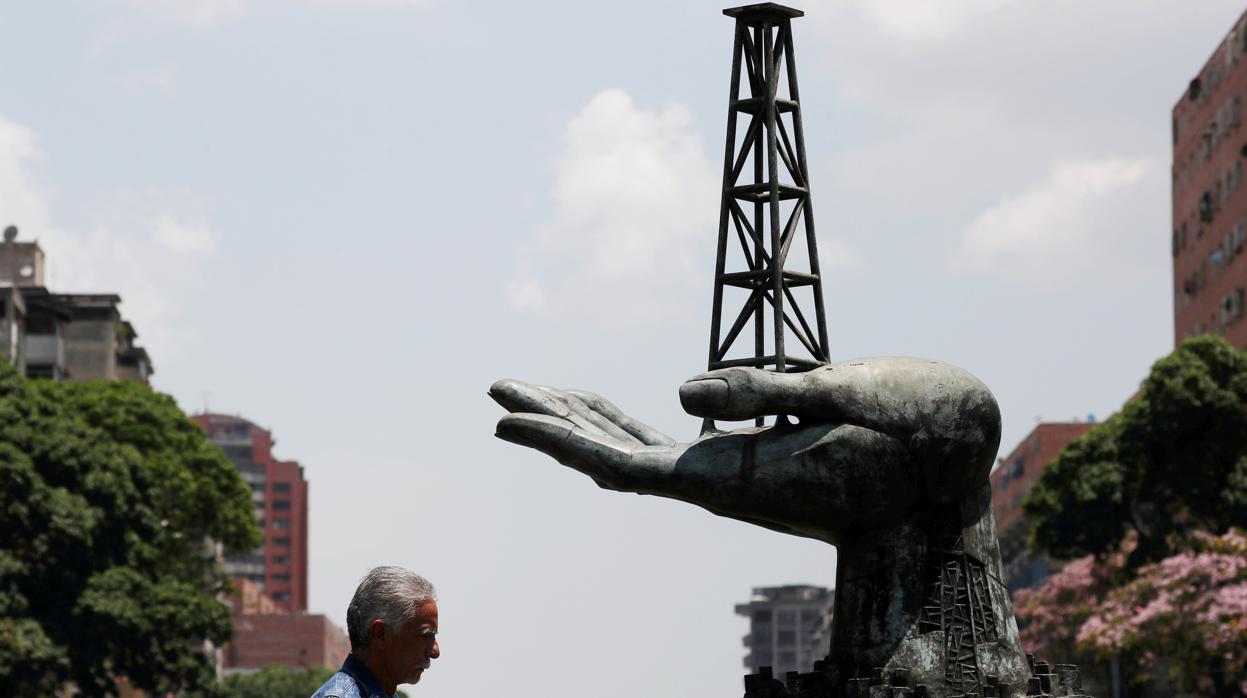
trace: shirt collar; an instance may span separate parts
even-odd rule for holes
[[[342,670],[356,680],[363,694],[363,698],[392,698],[391,694],[386,694],[372,672],[352,654],[349,654],[342,666]]]

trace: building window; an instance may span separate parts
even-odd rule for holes
[[[291,491],[291,484],[286,482],[281,482],[277,483],[274,483],[271,490],[275,493],[287,493]]]
[[[796,663],[796,657],[795,653],[789,652],[781,652],[779,656],[779,664],[783,667],[795,667]]]
[[[291,500],[276,500],[272,502],[272,508],[275,510],[291,510]]]
[[[789,630],[780,630],[777,634],[777,644],[784,646],[791,646],[795,644],[796,640],[796,635],[795,631]]]
[[[274,538],[272,542],[274,546],[287,547],[291,547],[291,538],[287,536],[288,537],[282,537]]]
[[[275,555],[271,557],[271,564],[278,565],[285,565],[290,563],[290,557],[287,555]]]
[[[286,530],[290,529],[290,519],[274,519],[272,524],[275,529]]]
[[[291,575],[288,573],[278,573],[276,574],[272,574],[271,577],[272,581],[279,582],[287,582],[291,581]]]
[[[279,592],[271,594],[271,599],[276,602],[287,602],[291,600],[291,594],[288,592]]]

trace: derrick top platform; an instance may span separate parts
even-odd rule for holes
[[[775,3],[767,2],[725,9],[722,14],[750,24],[774,23],[804,16],[804,11]]]

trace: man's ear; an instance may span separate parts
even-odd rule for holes
[[[374,619],[368,627],[370,645],[376,646],[378,645],[383,646],[387,638],[386,627],[383,621],[379,619]]]

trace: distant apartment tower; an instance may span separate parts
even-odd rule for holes
[[[137,333],[119,311],[120,296],[109,293],[54,293],[44,287],[44,254],[37,242],[18,242],[16,228],[9,226],[0,245],[0,295],[3,299],[3,315],[0,319],[0,353],[27,377],[60,380],[130,380],[146,384],[155,370],[146,350],[136,344]]]
[[[1224,336],[1236,346],[1247,349],[1247,322],[1243,322],[1247,273],[1247,261],[1242,260],[1247,240],[1247,190],[1244,186],[1243,158],[1247,157],[1247,130],[1242,128],[1247,100],[1247,15],[1241,16],[1184,92],[1172,110],[1173,161],[1172,166],[1172,244],[1174,292],[1174,342],[1210,332]]]
[[[278,611],[293,613],[306,613],[308,597],[308,517],[307,502],[308,484],[304,478],[303,467],[296,461],[277,460],[272,453],[274,442],[271,432],[241,417],[209,413],[191,416],[205,431],[210,441],[220,447],[237,468],[251,488],[255,514],[263,533],[262,545],[250,554],[225,559],[227,572],[232,577],[253,583],[271,600]]]
[[[771,667],[774,676],[781,677],[789,671],[810,672],[815,661],[825,658],[829,650],[830,635],[829,631],[834,593],[831,589],[807,585],[789,585],[785,586],[753,588],[751,601],[735,606],[735,614],[749,618],[750,631],[742,640],[748,651],[743,661],[744,667],[755,673],[762,667]]]
[[[1095,424],[1090,420],[1086,422],[1048,422],[1037,425],[991,473],[992,502],[1007,586],[1011,591],[1034,586],[1047,578],[1052,571],[1052,561],[1042,554],[1033,554],[1026,548],[1030,525],[1020,505],[1046,466],[1057,457],[1065,446],[1091,429]]]

